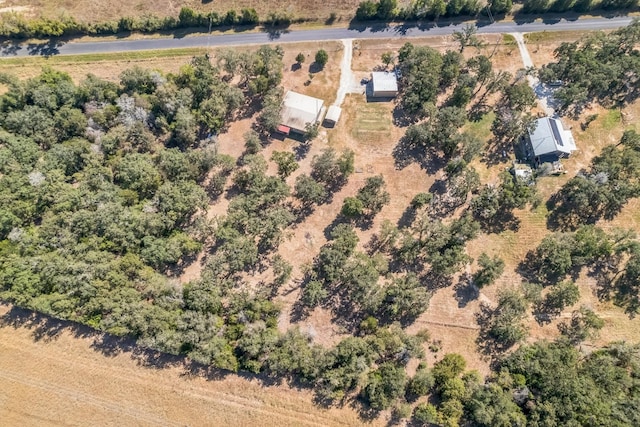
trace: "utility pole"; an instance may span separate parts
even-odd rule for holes
[[[209,16],[209,24],[207,40],[207,55],[209,54],[210,40],[211,34],[212,22],[213,10],[211,10]]]

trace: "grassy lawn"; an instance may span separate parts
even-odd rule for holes
[[[389,135],[392,127],[392,118],[389,112],[389,107],[387,103],[379,102],[370,102],[357,106],[354,125],[351,130],[352,136],[356,139],[360,140],[363,144],[377,142]]]

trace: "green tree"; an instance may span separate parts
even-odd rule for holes
[[[572,312],[572,318],[568,321],[564,321],[557,325],[561,334],[568,339],[569,342],[575,345],[580,343],[588,339],[593,339],[598,337],[598,333],[605,325],[604,321],[592,310],[582,305],[579,309]]]
[[[338,157],[333,149],[327,148],[318,155],[314,156],[311,163],[311,176],[318,182],[324,183],[328,187],[337,187],[345,183],[348,176],[352,174],[354,169],[354,154],[352,150],[347,150]]]
[[[443,386],[447,381],[458,377],[463,373],[466,366],[466,361],[461,355],[454,353],[448,353],[439,361],[433,366],[432,372],[436,385],[438,388]]]
[[[443,64],[443,57],[434,49],[427,47],[417,47],[407,42],[399,51],[398,56],[398,66],[401,72],[401,81],[403,85],[403,89],[400,101],[405,112],[410,116],[417,118],[421,118],[428,114],[431,110],[428,105],[435,103],[440,85],[440,74]],[[444,0],[442,4],[444,7]]]
[[[262,149],[262,143],[260,137],[258,133],[252,130],[250,130],[244,134],[245,148],[245,155],[253,155],[259,153]]]
[[[538,308],[547,315],[552,316],[558,316],[565,307],[575,304],[578,300],[580,295],[579,288],[572,282],[567,281],[554,285],[541,302]]]
[[[435,383],[434,377],[426,366],[421,364],[421,365],[417,370],[415,374],[409,381],[406,389],[407,395],[415,397],[426,396],[430,393]]]
[[[348,197],[344,199],[342,208],[341,209],[341,214],[349,218],[356,218],[361,216],[364,212],[364,206],[361,200],[355,197]]]
[[[492,310],[485,306],[482,310],[478,317],[481,329],[480,337],[478,342],[488,350],[502,351],[511,347],[525,338],[527,334],[527,330],[522,322],[526,313],[528,307],[528,303],[520,293],[514,290],[502,290],[499,294],[497,307]]]
[[[323,302],[328,296],[328,292],[321,281],[313,280],[305,285],[302,292],[301,300],[306,307],[312,308],[317,306]]]
[[[375,410],[382,410],[387,409],[403,394],[407,380],[404,367],[399,367],[392,363],[384,363],[377,369],[368,374],[367,383],[362,392],[362,396],[367,403]]]
[[[303,207],[308,208],[315,204],[319,204],[323,203],[327,196],[326,190],[323,185],[319,183],[311,177],[305,174],[297,176],[294,188],[294,194],[302,203]]]
[[[193,146],[197,139],[197,124],[195,118],[191,112],[182,106],[176,113],[174,121],[171,126],[173,133],[173,139],[176,145],[184,149]]]
[[[296,63],[300,66],[304,62],[306,58],[304,54],[302,53],[298,53],[295,58]]]
[[[364,21],[371,20],[377,17],[378,11],[379,3],[369,0],[361,1],[356,11],[356,19],[360,21]]]
[[[477,35],[477,27],[472,24],[467,24],[459,31],[453,31],[453,39],[460,44],[460,53],[462,53],[467,46],[479,46],[481,42]],[[460,10],[459,10],[452,13],[454,16],[459,14]],[[448,4],[454,4],[452,1]]]
[[[329,59],[329,56],[325,49],[321,49],[316,52],[315,57],[315,62],[322,70],[327,63]]]
[[[433,405],[429,403],[423,402],[416,406],[415,410],[414,408],[413,419],[420,425],[438,425],[442,423],[442,416],[438,412],[437,408]]]
[[[388,20],[392,19],[396,16],[397,12],[397,0],[379,0],[377,11],[377,17],[382,20]]]
[[[505,14],[511,11],[511,10],[513,6],[512,0],[495,0],[491,2],[490,9],[492,13],[498,15]]]
[[[479,270],[473,276],[474,284],[480,288],[492,284],[497,278],[501,276],[504,270],[504,261],[496,255],[492,258],[483,252],[478,259]]]
[[[280,177],[285,178],[299,168],[299,164],[295,160],[295,155],[290,152],[282,152],[274,151],[272,155],[271,160],[277,164],[278,168],[278,173]]]
[[[114,179],[117,184],[126,189],[130,189],[137,192],[141,199],[147,199],[153,197],[154,193],[162,183],[162,178],[153,161],[150,155],[146,154],[141,154],[133,153],[121,158],[114,168]]]
[[[381,54],[381,59],[386,68],[388,68],[390,64],[391,64],[395,61],[395,57],[393,53],[391,52],[385,52]]]
[[[376,176],[370,177],[365,181],[365,185],[358,191],[356,198],[361,202],[362,210],[366,212],[368,216],[375,216],[383,207],[389,203],[390,199],[390,194],[384,189],[385,185],[384,178],[380,175]]]
[[[381,305],[383,315],[393,320],[398,320],[402,321],[413,320],[426,311],[429,305],[431,295],[426,286],[420,283],[417,277],[412,274],[393,279],[384,289],[383,301]]]

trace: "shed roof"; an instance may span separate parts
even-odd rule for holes
[[[331,105],[328,109],[326,114],[325,116],[325,120],[337,123],[340,117],[342,111],[340,107],[333,105]]]
[[[529,136],[535,156],[539,156],[554,153],[561,152],[569,154],[577,149],[572,135],[570,130],[565,130],[562,125],[559,119],[550,117],[546,117],[536,120],[534,132],[529,132]]]
[[[323,100],[294,92],[288,91],[285,95],[283,101],[283,107],[281,113],[281,124],[296,130],[304,131],[307,124],[312,124],[316,123],[323,108]]]
[[[398,91],[397,77],[394,72],[373,72],[372,75],[373,92],[387,92]]]

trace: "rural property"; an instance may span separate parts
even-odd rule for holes
[[[640,133],[640,21],[633,18],[639,4],[627,0],[523,1],[497,0],[487,5],[472,0],[328,2],[279,1],[94,3],[8,0],[0,3],[0,388],[0,425],[310,425],[487,426],[640,425]]]

